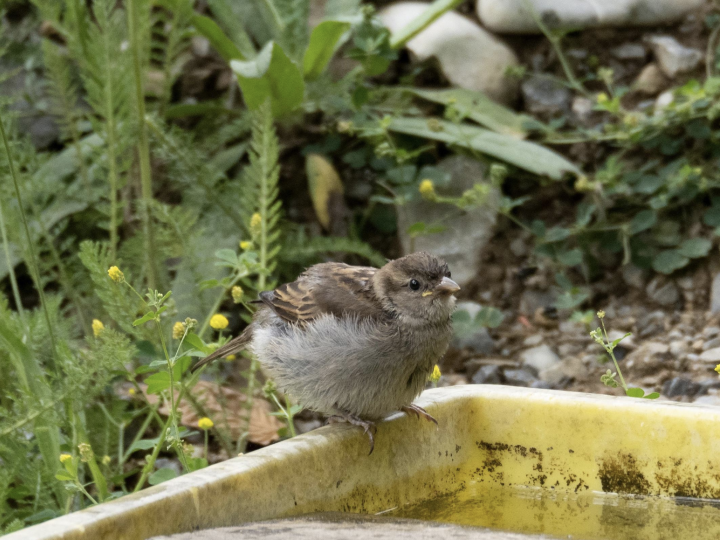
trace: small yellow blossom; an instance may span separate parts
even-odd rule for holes
[[[605,312],[601,310],[597,312],[597,315],[598,319],[603,319],[605,316]]]
[[[86,463],[94,458],[94,453],[90,444],[88,443],[81,443],[77,446],[81,457],[81,461]]]
[[[177,321],[173,326],[172,335],[173,339],[174,339],[178,340],[182,338],[185,333],[185,325],[183,322]]]
[[[131,397],[132,396],[136,395],[136,389],[134,388],[130,388],[128,391],[128,393]]]
[[[441,377],[441,372],[439,366],[436,364],[434,367],[433,371],[429,378],[430,382],[437,383]]]
[[[63,463],[63,464],[72,459],[72,458],[71,454],[67,453],[61,453],[59,457],[60,462]]]
[[[720,375],[720,364],[718,364],[714,370]]]
[[[198,420],[198,427],[203,430],[207,430],[211,429],[214,425],[213,421],[209,418],[208,417],[204,417]]]
[[[116,266],[113,266],[109,268],[108,273],[109,276],[114,282],[119,283],[123,282],[125,280],[123,272]]]
[[[224,329],[228,326],[229,322],[227,318],[221,314],[214,314],[210,320],[210,325],[213,329],[220,330]]]
[[[232,361],[236,359],[236,355],[235,354],[231,354],[227,356],[226,357],[226,361]]]
[[[340,133],[348,133],[352,131],[353,127],[353,123],[350,121],[339,121],[337,124],[337,131]]]
[[[260,229],[262,224],[262,219],[259,213],[255,212],[252,216],[250,220],[250,228],[253,235],[256,235],[260,233]]]
[[[231,293],[234,303],[239,304],[242,300],[244,292],[242,288],[241,287],[236,285],[232,287]]]
[[[602,92],[601,93],[597,95],[597,101],[599,104],[603,104],[608,102],[609,100],[608,96],[606,93]]]
[[[92,328],[94,336],[97,337],[102,333],[104,329],[104,325],[101,321],[97,319],[93,319],[92,324]]]
[[[102,459],[102,464],[107,466],[108,465],[111,463],[111,459],[109,455],[104,455]]]
[[[431,200],[435,199],[436,195],[433,182],[429,179],[425,179],[420,183],[419,190],[420,194],[427,200]]]
[[[252,243],[251,241],[241,241],[239,245],[242,250],[247,250],[251,249],[253,244]]]

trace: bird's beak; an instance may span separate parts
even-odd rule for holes
[[[435,291],[441,294],[453,294],[460,290],[460,286],[455,282],[451,279],[447,277],[443,277],[440,283],[435,287]]]

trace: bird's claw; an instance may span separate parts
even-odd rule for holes
[[[421,416],[423,418],[429,421],[433,422],[437,426],[439,426],[438,421],[423,408],[415,404],[411,404],[403,407],[400,409],[407,414],[414,414],[419,420]]]
[[[377,432],[377,427],[374,422],[364,420],[357,416],[347,413],[343,413],[338,415],[333,415],[327,419],[328,424],[344,422],[353,425],[358,426],[363,428],[364,433],[368,436],[370,444],[370,451],[368,455],[372,454],[374,449],[375,435]]]

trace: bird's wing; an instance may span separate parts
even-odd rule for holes
[[[352,266],[341,263],[323,263],[312,267],[298,277],[296,281],[282,285],[272,291],[268,291],[260,293],[260,300],[267,305],[282,319],[291,323],[306,324],[324,313],[340,317],[344,314],[352,314],[360,318],[377,317],[382,314],[382,310],[370,291],[369,282],[377,268]]]

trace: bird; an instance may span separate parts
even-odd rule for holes
[[[438,424],[428,412],[412,402],[423,390],[434,367],[445,352],[452,336],[452,316],[456,302],[455,293],[461,289],[452,278],[447,263],[428,252],[416,252],[388,262],[380,268],[350,265],[337,262],[320,263],[307,268],[296,280],[259,294],[259,307],[250,323],[242,333],[195,365],[193,372],[215,360],[248,349],[256,356],[264,371],[282,391],[289,394],[304,407],[329,416],[328,423],[345,422],[362,428],[369,439],[371,454],[375,446],[376,422],[393,412],[402,411]]]

